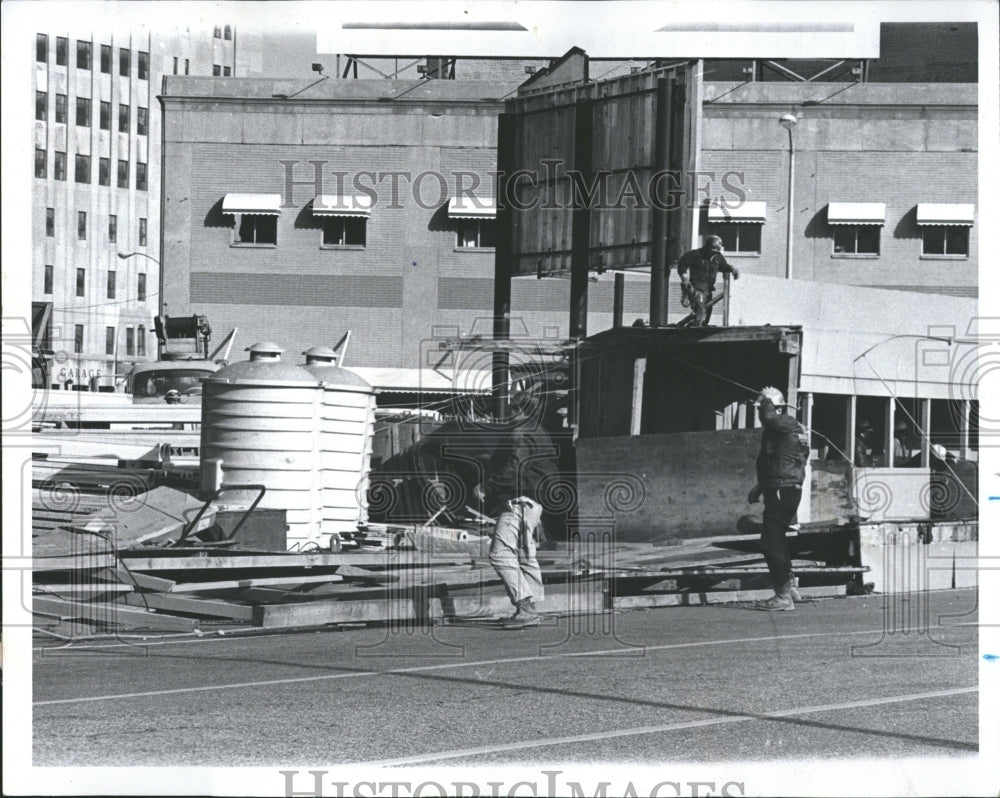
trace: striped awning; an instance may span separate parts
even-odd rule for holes
[[[974,222],[974,205],[970,203],[919,203],[917,207],[917,224],[923,226],[941,225],[958,226],[972,226]]]
[[[225,214],[280,215],[281,194],[253,194],[233,193],[226,194],[223,200],[222,211]]]
[[[369,195],[343,195],[321,194],[314,198],[312,206],[312,213],[316,216],[341,216],[364,217],[370,216],[373,200]]]
[[[831,202],[828,206],[828,223],[832,225],[885,225],[885,203],[847,203]]]
[[[495,200],[476,197],[461,196],[450,199],[448,207],[448,218],[489,219],[495,219],[497,210]]]
[[[708,221],[713,222],[757,222],[762,223],[766,221],[766,201],[745,201],[737,205],[717,200],[708,206]]]

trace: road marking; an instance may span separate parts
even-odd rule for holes
[[[797,708],[757,714],[735,715],[692,721],[561,737],[544,738],[507,744],[432,753],[398,759],[359,763],[359,766],[384,767],[426,763],[444,760],[537,748],[652,734],[710,726],[789,717],[806,714],[845,710],[903,702],[954,696],[978,692],[978,687],[970,687],[886,697],[882,698]]]
[[[397,675],[464,668],[542,661],[553,661],[564,658],[582,657],[617,656],[636,652],[635,647],[597,651],[571,652],[558,654],[526,656],[462,662],[441,663],[403,668],[344,672],[311,676],[220,684],[72,698],[35,701],[33,707],[128,699],[245,688],[295,684],[354,678],[368,678],[381,675]],[[790,641],[816,638],[883,634],[883,629],[808,633],[669,644],[642,647],[647,651],[654,651],[776,641]]]

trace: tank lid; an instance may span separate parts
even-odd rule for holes
[[[279,359],[284,351],[277,343],[269,342],[258,342],[246,348],[245,351],[250,352],[250,359],[255,360],[263,358],[270,358]]]
[[[320,346],[315,346],[301,353],[306,357],[307,364],[318,363],[328,363],[333,364],[337,361],[339,356],[335,350],[330,347]]]
[[[339,389],[350,388],[361,389],[366,392],[372,392],[372,387],[368,382],[354,372],[329,362],[314,361],[305,363],[302,368],[308,371],[316,379],[324,383],[326,387]]]

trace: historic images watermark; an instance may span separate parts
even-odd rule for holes
[[[655,210],[670,211],[699,208],[711,201],[717,201],[723,208],[734,209],[746,202],[748,196],[743,171],[686,171],[629,169],[621,174],[602,169],[589,176],[554,159],[542,160],[542,170],[519,169],[509,173],[493,170],[483,172],[456,170],[447,173],[430,170],[415,173],[407,170],[342,170],[325,160],[281,160],[282,208],[296,209],[312,198],[327,195],[334,197],[364,196],[366,205],[403,209],[405,197],[424,210],[433,210],[456,198],[479,210],[494,206],[492,198],[497,197],[496,207],[520,211],[588,208],[594,210]]]
[[[327,795],[336,798],[415,798],[440,796],[444,798],[516,798],[544,796],[567,796],[571,798],[605,798],[609,796],[663,798],[706,798],[713,796],[736,798],[748,794],[744,781],[710,779],[670,778],[631,781],[590,780],[553,769],[539,770],[537,776],[514,781],[422,780],[340,780],[335,772],[324,770],[279,770],[286,798],[322,798]]]

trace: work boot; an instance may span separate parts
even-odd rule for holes
[[[769,611],[790,611],[794,610],[794,601],[791,594],[793,588],[793,584],[790,579],[779,587],[772,598],[765,600],[754,602],[754,609]]]
[[[526,598],[517,603],[517,610],[514,615],[502,622],[502,628],[513,630],[526,628],[540,625],[540,617],[531,598]]]

